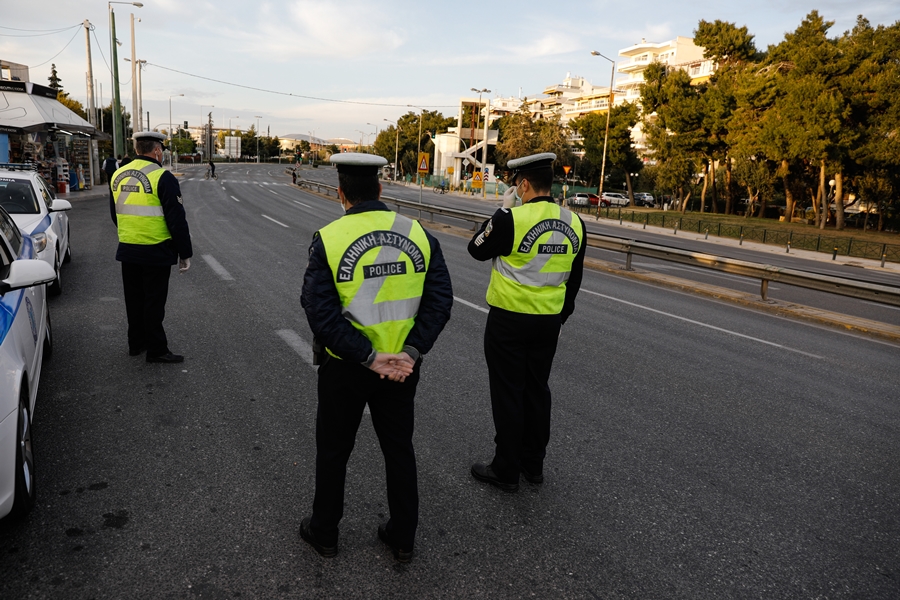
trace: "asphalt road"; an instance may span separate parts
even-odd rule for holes
[[[587,272],[575,313],[563,330],[551,382],[554,395],[553,428],[542,487],[524,483],[518,494],[507,494],[472,480],[468,466],[491,456],[493,432],[482,347],[489,265],[470,260],[462,238],[437,232],[453,277],[456,302],[450,323],[425,361],[417,399],[416,436],[422,514],[415,560],[400,567],[376,538],[376,526],[386,518],[383,462],[368,417],[364,418],[350,463],[338,558],[323,559],[297,537],[297,527],[312,505],[316,373],[308,362],[310,333],[298,301],[311,233],[341,214],[338,204],[297,190],[277,167],[222,166],[218,182],[188,176],[182,185],[196,252],[190,272],[172,277],[166,323],[172,349],[187,355],[184,365],[152,365],[128,356],[114,231],[104,199],[74,200],[71,217],[74,254],[63,295],[52,302],[56,350],[42,377],[34,425],[39,503],[27,522],[0,525],[0,598],[752,598],[897,598],[900,593],[900,383],[898,346],[595,272]]]

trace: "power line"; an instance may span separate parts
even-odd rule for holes
[[[76,27],[81,27],[81,25],[76,25],[76,26],[64,28],[64,29],[55,30],[45,33],[19,34],[14,34],[0,33],[0,36],[5,37],[26,38],[46,36],[54,35],[68,31]]]
[[[69,41],[59,52],[52,57],[46,61],[37,65],[31,66],[28,68],[36,68],[45,65],[53,60],[67,48],[79,33],[79,31],[76,31],[72,38]]]
[[[22,29],[5,26],[0,26],[0,29],[6,29],[15,31],[34,32],[59,32],[68,30],[74,27],[79,27],[83,24],[77,24],[77,25],[54,29]]]
[[[360,105],[390,107],[409,107],[405,104],[395,104],[344,100],[304,95],[265,89],[216,79],[185,72],[153,63],[148,62],[147,66],[154,66],[169,71],[192,77],[235,87],[272,94],[319,101]],[[455,108],[455,105],[423,105],[423,108]]]

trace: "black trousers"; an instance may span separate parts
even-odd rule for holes
[[[169,352],[166,335],[163,326],[171,266],[144,265],[135,263],[122,262],[122,275],[128,326],[128,339],[129,349],[136,351],[146,347],[148,356],[160,356]]]
[[[344,493],[347,463],[352,452],[365,405],[369,406],[373,425],[384,457],[390,519],[386,527],[393,542],[405,550],[413,548],[418,519],[417,472],[412,438],[414,427],[414,398],[419,376],[419,363],[411,376],[402,383],[391,382],[359,364],[346,362],[332,357],[318,368],[318,404],[316,426],[316,487],[310,527],[320,543],[329,546],[337,544],[338,525],[343,515]]]
[[[541,473],[550,435],[551,395],[548,382],[561,326],[560,315],[531,315],[512,312],[492,307],[488,316],[484,339],[484,351],[489,373],[492,411],[496,434],[495,438],[496,450],[491,466],[499,478],[508,482],[518,482],[522,467],[531,473]]]

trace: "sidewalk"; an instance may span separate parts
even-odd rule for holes
[[[105,183],[99,183],[101,184],[94,185],[92,189],[81,191],[71,191],[68,193],[58,193],[57,198],[66,200],[73,202],[80,200],[94,199],[102,197],[107,199],[109,196],[109,186]]]
[[[787,247],[755,242],[745,241],[741,245],[740,240],[733,238],[713,236],[706,237],[702,234],[682,231],[673,234],[674,228],[664,228],[650,225],[645,227],[643,223],[619,222],[613,219],[602,219],[596,220],[593,215],[581,214],[582,218],[586,223],[593,222],[621,228],[625,230],[635,230],[646,231],[655,234],[705,242],[710,244],[729,247],[739,247],[759,252],[773,254],[787,254]],[[834,261],[831,254],[806,250],[799,250],[791,248],[789,255],[800,258],[827,263],[871,269],[887,272],[900,273],[900,264],[887,262],[882,269],[880,260],[843,256],[838,255]],[[715,253],[715,249],[711,249],[709,253]],[[623,231],[623,235],[628,235]]]

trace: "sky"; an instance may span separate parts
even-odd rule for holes
[[[126,3],[114,3],[122,104],[131,111],[131,51],[130,14],[134,13],[136,57],[148,63],[142,75],[143,106],[152,127],[168,128],[170,95],[173,122],[194,126],[211,111],[215,125],[245,128],[257,123],[272,135],[309,134],[325,139],[340,137],[371,143],[376,133],[403,114],[423,108],[455,116],[460,97],[474,97],[471,88],[491,90],[489,97],[534,96],[569,75],[582,76],[598,86],[608,85],[612,63],[589,54],[593,49],[615,60],[620,50],[641,41],[664,42],[679,35],[691,37],[700,19],[729,21],[748,28],[760,49],[779,42],[813,9],[835,24],[830,32],[834,37],[853,27],[859,13],[874,25],[900,21],[900,3],[896,0],[731,0],[678,2],[660,0],[626,3],[619,0],[582,0],[572,3],[525,0],[454,4],[407,0],[362,1],[358,0],[214,0],[145,0],[141,9]],[[86,45],[84,29],[74,28],[88,18],[94,27],[91,37],[94,78],[101,83],[103,104],[109,104],[111,91],[109,14],[107,2],[95,0],[0,0],[0,59],[29,65],[31,81],[45,85],[54,62],[65,90],[86,105]]]

